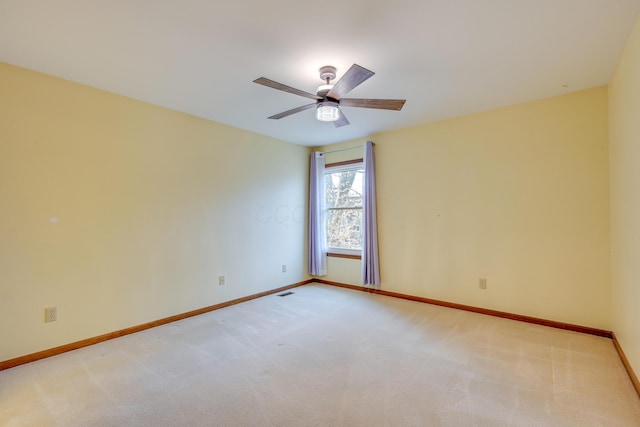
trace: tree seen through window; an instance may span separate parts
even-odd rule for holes
[[[361,165],[352,165],[348,168],[329,170],[325,173],[326,203],[327,214],[326,221],[327,247],[333,249],[362,250],[362,233],[361,228],[363,199],[362,201],[364,171]]]

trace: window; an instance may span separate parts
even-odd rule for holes
[[[327,246],[330,254],[360,255],[362,247],[362,229],[363,187],[364,167],[361,160],[355,162],[346,162],[347,164],[334,165],[328,164],[325,173],[326,207],[326,224]]]

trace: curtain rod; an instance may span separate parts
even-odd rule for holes
[[[351,147],[337,150],[329,151],[323,151],[319,153],[326,154],[336,153],[338,152],[347,151],[357,149],[363,149],[363,146],[353,146],[355,147]]]

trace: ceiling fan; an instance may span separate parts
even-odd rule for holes
[[[342,97],[375,74],[375,73],[354,63],[341,78],[333,84],[329,83],[336,78],[336,68],[332,66],[325,66],[319,69],[321,79],[327,83],[318,87],[315,94],[303,91],[274,81],[264,77],[260,77],[252,82],[315,100],[315,102],[280,113],[269,117],[269,119],[280,119],[311,108],[316,108],[316,118],[320,121],[332,122],[336,128],[350,124],[340,107],[353,107],[395,110],[401,110],[406,100],[376,99],[342,98]]]

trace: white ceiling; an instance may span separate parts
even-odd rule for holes
[[[6,62],[269,136],[309,146],[340,142],[390,130],[607,84],[640,9],[640,0],[329,0],[312,2],[300,0],[55,0],[0,0],[0,61]],[[339,78],[354,62],[377,73],[347,96],[359,98],[398,98],[408,100],[401,112],[343,107],[351,125],[340,128],[316,121],[311,109],[280,120],[267,120],[268,116],[312,102],[305,98],[251,83],[262,76],[312,93],[321,82],[317,70],[324,65],[336,65]]]

